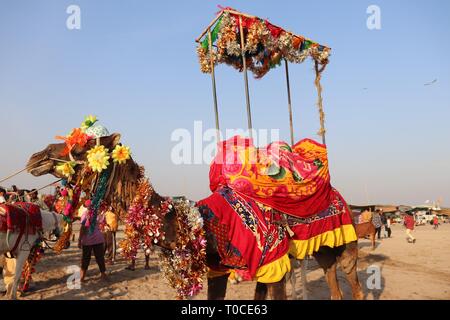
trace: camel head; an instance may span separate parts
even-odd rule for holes
[[[66,146],[65,143],[52,144],[48,145],[45,149],[32,155],[27,164],[27,171],[37,177],[47,174],[51,174],[59,178],[64,178],[61,174],[56,171],[56,165],[61,162],[66,161],[86,161],[86,152],[97,144],[97,139],[91,139],[84,147],[76,146],[74,147],[69,155],[63,155]],[[111,150],[120,142],[120,134],[116,133],[106,137],[99,138],[99,143],[107,148]]]
[[[66,223],[63,218],[63,215],[50,212],[45,210],[41,210],[42,222],[42,226],[44,233],[46,233],[50,235],[54,235],[58,238],[63,233],[66,226]]]

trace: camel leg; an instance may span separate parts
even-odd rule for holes
[[[136,259],[137,258],[132,258],[130,263],[126,268],[126,270],[135,271]]]
[[[375,232],[371,234],[372,250],[375,250],[376,248],[376,230]]]
[[[117,248],[116,236],[116,232],[113,232],[113,247],[112,251],[113,249],[112,256],[112,262],[115,263]]]
[[[297,262],[296,259],[291,258],[290,260],[291,264],[291,271],[287,273],[287,275],[286,279],[289,279],[292,289],[292,294],[291,298],[292,300],[296,300],[298,299],[296,289],[296,282],[295,267]]]
[[[286,289],[286,282],[284,276],[281,281],[273,283],[267,284],[268,291],[270,296],[273,300],[287,300]]]
[[[337,277],[337,263],[334,263],[331,267],[325,270],[325,276],[328,284],[330,288],[331,296],[331,300],[341,300],[343,299],[343,295],[341,290],[340,289]]]
[[[337,272],[337,264],[336,255],[332,248],[328,247],[321,247],[318,252],[315,253],[314,256],[320,266],[324,271],[326,280],[328,285],[330,289],[331,297],[332,300],[342,300],[343,296],[338,284],[337,275],[336,270]]]
[[[300,261],[301,272],[301,276],[302,290],[303,300],[308,300],[307,287],[306,271],[307,271],[308,260],[305,257],[305,259]]]
[[[212,278],[208,278],[208,300],[225,300],[225,298],[227,286],[229,274],[228,274],[221,276]]]
[[[359,281],[357,272],[358,246],[356,241],[346,245],[345,249],[340,256],[337,257],[339,263],[347,278],[351,286],[353,299],[356,300],[364,300],[364,295]]]
[[[27,250],[25,251],[19,251],[18,257],[16,259],[16,265],[15,270],[14,279],[12,283],[12,287],[7,289],[10,289],[10,296],[8,296],[9,299],[16,300],[17,298],[17,293],[18,287],[21,277],[23,268],[28,257],[31,251]]]
[[[267,285],[263,283],[257,282],[257,284],[256,286],[254,300],[258,301],[262,301],[267,299],[268,291],[268,287]]]
[[[145,265],[144,269],[146,270],[150,270],[150,264],[149,266],[150,258],[150,253],[147,253],[146,251],[145,256]]]

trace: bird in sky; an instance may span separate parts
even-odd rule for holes
[[[424,86],[428,86],[433,84],[437,82],[437,79],[434,79],[434,80],[428,83],[425,83]]]

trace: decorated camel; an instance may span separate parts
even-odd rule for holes
[[[375,206],[368,206],[363,208],[359,214],[354,214],[354,224],[356,233],[359,239],[363,239],[369,236],[372,246],[372,250],[376,250],[376,235],[377,231],[373,222],[373,213],[375,210]]]
[[[197,294],[202,287],[202,277],[208,268],[208,299],[224,299],[228,276],[231,269],[250,269],[257,282],[255,299],[265,299],[268,293],[275,299],[286,299],[285,274],[290,271],[289,252],[297,258],[302,258],[307,254],[313,254],[323,268],[334,299],[342,298],[336,278],[336,267],[339,262],[350,280],[355,299],[362,296],[356,272],[357,253],[356,238],[352,239],[351,224],[345,224],[345,204],[337,193],[328,188],[335,199],[327,202],[321,212],[323,216],[308,220],[287,218],[276,209],[277,203],[268,203],[263,197],[257,201],[241,192],[232,184],[227,185],[227,176],[216,166],[212,166],[211,173],[218,172],[216,183],[212,196],[197,203],[198,210],[183,199],[176,201],[161,196],[152,188],[141,167],[135,163],[129,154],[120,162],[108,163],[115,156],[107,151],[121,147],[119,134],[109,135],[106,129],[102,133],[89,135],[89,130],[81,141],[73,142],[72,137],[77,130],[73,130],[64,143],[52,144],[29,159],[28,171],[36,176],[47,174],[66,179],[74,189],[79,189],[93,199],[92,215],[97,215],[102,202],[112,205],[126,224],[127,239],[120,245],[128,258],[134,258],[142,237],[147,246],[156,245],[162,248],[163,269],[172,286],[177,289],[179,298]],[[303,232],[310,227],[324,231],[312,239],[311,235]],[[239,227],[244,221],[254,237],[244,238],[246,230]],[[294,231],[298,238],[289,239],[287,230]],[[239,244],[241,238],[249,249],[245,252]],[[103,168],[100,172],[92,168]]]
[[[175,201],[161,196],[154,191],[144,173],[144,169],[134,162],[127,147],[121,145],[119,133],[110,135],[106,128],[99,125],[94,117],[87,117],[81,127],[72,130],[69,135],[60,138],[65,142],[53,144],[32,156],[27,167],[29,172],[35,176],[51,174],[63,180],[67,197],[62,212],[69,223],[78,218],[77,213],[82,204],[90,200],[89,208],[83,208],[87,213],[81,219],[81,223],[90,228],[96,225],[102,207],[111,206],[125,224],[126,240],[120,244],[127,259],[132,260],[136,258],[138,248],[143,244],[148,248],[156,244],[164,250],[163,261],[171,282],[181,297],[192,296],[201,289],[201,283],[205,270],[205,244],[199,213],[184,201]],[[178,277],[184,270],[190,274],[181,276],[181,285]],[[63,237],[70,238],[70,228]],[[183,258],[187,253],[191,259]],[[198,261],[194,261],[196,256]]]
[[[6,296],[10,299],[17,299],[17,292],[20,279],[26,262],[29,261],[30,254],[36,254],[36,250],[39,250],[42,238],[46,235],[53,234],[58,235],[62,233],[64,225],[64,221],[62,216],[54,213],[42,210],[36,205],[29,203],[18,202],[12,205],[10,204],[0,204],[0,255],[7,255],[16,258],[16,264],[14,280],[11,286],[8,286]]]
[[[262,283],[283,283],[282,279],[290,269],[289,256],[301,260],[310,255],[314,256],[324,271],[326,279],[331,291],[331,299],[341,299],[342,295],[337,281],[336,270],[338,263],[347,276],[355,299],[361,299],[363,295],[357,274],[357,238],[352,222],[351,211],[338,191],[331,186],[328,168],[328,160],[325,146],[309,139],[301,140],[291,148],[286,142],[274,142],[263,148],[257,148],[251,139],[237,136],[219,144],[217,155],[213,161],[210,171],[210,187],[213,194],[206,199],[199,201],[198,205],[208,229],[215,231],[211,235],[216,237],[210,242],[217,243],[221,264],[229,266],[228,270],[222,266],[215,268],[225,274],[231,269],[247,268],[252,277]],[[260,294],[257,298],[265,297],[267,291],[262,284]],[[222,279],[221,285],[226,287],[226,282]],[[224,240],[223,234],[229,235]]]
[[[221,9],[196,40],[198,57],[201,71],[211,76],[216,128],[220,141],[220,132],[215,69],[218,64],[227,64],[243,74],[249,139],[237,138],[244,141],[244,147],[239,148],[229,141],[219,142],[218,155],[211,167],[210,178],[212,197],[199,202],[219,223],[233,214],[221,214],[231,206],[236,215],[241,216],[247,229],[236,228],[235,233],[246,235],[244,243],[252,243],[252,237],[256,239],[257,257],[247,255],[247,260],[252,261],[251,273],[258,278],[258,270],[255,265],[268,264],[264,277],[273,280],[283,274],[275,271],[273,277],[267,277],[271,270],[281,270],[288,253],[296,259],[303,259],[308,255],[313,255],[324,270],[331,292],[332,299],[341,299],[342,295],[337,282],[336,267],[339,262],[350,282],[354,299],[363,297],[357,274],[357,238],[352,222],[350,210],[339,192],[331,187],[325,138],[325,115],[323,107],[321,76],[329,62],[331,48],[282,28],[264,19],[228,7]],[[258,149],[254,146],[252,136],[256,133],[253,129],[248,72],[252,73],[256,79],[261,79],[274,69],[285,69],[291,144],[273,141],[269,146]],[[306,138],[295,143],[289,70],[289,64],[304,62],[309,59],[313,60],[315,75],[314,84],[317,90],[317,104],[320,121],[320,129],[318,133],[322,138],[322,144]],[[261,227],[245,215],[267,218],[266,211],[272,222]],[[281,222],[292,237],[288,241],[279,237],[283,232],[276,232],[275,226]],[[220,152],[231,157],[226,165],[222,165]],[[269,247],[264,247],[258,239],[268,239]],[[231,261],[236,267],[240,264],[235,255]],[[279,112],[278,104],[272,112]],[[241,247],[240,253],[249,251]],[[248,155],[258,160],[253,161]],[[289,242],[287,250],[285,242]],[[232,245],[239,246],[239,242]]]

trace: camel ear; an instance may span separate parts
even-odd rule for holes
[[[112,146],[113,148],[118,144],[120,143],[121,135],[117,133],[114,133],[112,136]]]

